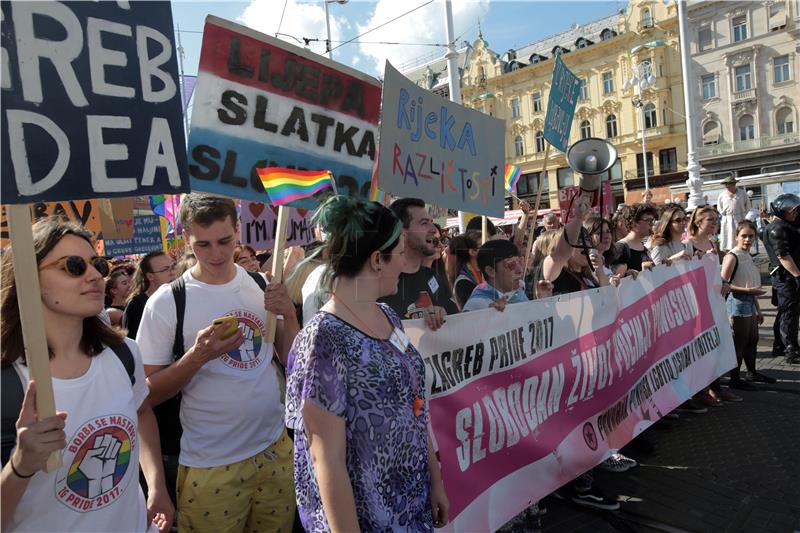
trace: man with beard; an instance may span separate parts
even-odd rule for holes
[[[432,241],[436,235],[436,228],[432,219],[425,209],[425,201],[415,198],[403,198],[393,202],[390,207],[403,224],[406,246],[404,255],[406,267],[400,276],[397,294],[379,300],[390,306],[402,319],[423,318],[431,329],[436,330],[444,323],[446,314],[456,314],[458,310],[446,280],[439,279],[430,268],[422,266],[423,259],[436,254],[436,249]]]

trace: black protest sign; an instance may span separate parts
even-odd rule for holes
[[[0,102],[2,145],[2,188],[0,199],[4,204],[184,192],[188,190],[184,130],[170,2],[154,1],[118,2],[2,2],[2,6],[2,98]]]

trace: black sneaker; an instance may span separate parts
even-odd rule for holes
[[[597,488],[593,486],[593,487],[586,491],[574,491],[571,496],[571,500],[575,503],[582,506],[603,510],[614,511],[620,509],[620,503],[606,496]]]
[[[728,386],[732,389],[745,390],[758,390],[758,388],[747,381],[752,381],[751,379],[746,381],[741,379],[731,379]]]
[[[692,399],[689,399],[675,409],[675,411],[687,413],[704,414],[708,412],[707,408],[698,402]]]
[[[747,372],[747,373],[744,379],[749,382],[754,382],[761,383],[772,384],[776,383],[777,379],[765,375],[758,372]]]
[[[800,355],[790,355],[786,355],[785,363],[788,364],[800,364]]]

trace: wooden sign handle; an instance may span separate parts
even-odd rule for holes
[[[486,216],[482,216],[482,221],[481,219],[482,225],[482,238],[481,243],[484,244],[486,243],[489,237],[488,234],[488,220]]]
[[[31,218],[29,205],[6,205],[9,235],[13,252],[13,265],[15,276],[19,309],[29,377],[36,382],[36,408],[39,421],[56,415],[50,367],[49,354],[43,323],[44,323],[40,288],[32,232]],[[57,451],[51,454],[45,466],[45,472],[51,472],[63,466],[61,452]]]
[[[281,205],[279,207],[275,237],[275,244],[272,257],[272,269],[273,283],[282,283],[284,261],[283,256],[286,243],[288,222],[290,214],[290,207]],[[275,338],[276,326],[276,315],[268,312],[266,326],[266,342],[273,343]]]
[[[534,237],[537,226],[538,215],[541,199],[544,179],[548,179],[545,176],[547,170],[547,166],[550,150],[550,145],[547,141],[544,158],[542,165],[542,169],[538,177],[537,194],[533,211],[533,222],[529,231],[528,237],[527,252],[525,255],[525,260],[524,275],[527,275],[528,271],[529,262],[533,253]]]

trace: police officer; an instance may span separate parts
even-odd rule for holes
[[[800,197],[793,194],[781,194],[771,204],[772,211],[776,218],[767,228],[767,238],[765,242],[770,261],[770,272],[773,289],[773,303],[777,305],[778,313],[776,319],[777,331],[780,341],[776,337],[774,346],[778,348],[783,347],[787,363],[800,365],[800,347],[798,343],[798,321],[800,317],[800,234],[797,229],[800,222]],[[773,356],[781,355],[773,348]]]

